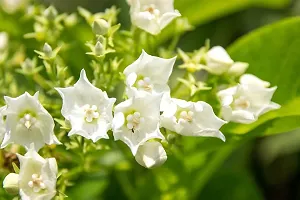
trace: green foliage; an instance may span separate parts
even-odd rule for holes
[[[175,2],[175,7],[178,8],[183,16],[187,17],[192,25],[202,24],[211,20],[222,17],[231,13],[251,7],[259,7],[278,8],[282,8],[283,6],[287,6],[290,2],[290,0],[229,0],[225,1],[221,0],[212,0],[208,1],[204,0],[179,0]]]
[[[69,27],[60,30],[57,36],[51,39],[52,47],[61,47],[60,51],[54,52],[60,67],[49,61],[36,61],[37,57],[32,57],[34,49],[41,50],[44,43],[49,41],[47,37],[38,41],[23,38],[23,34],[32,32],[32,23],[36,20],[23,18],[19,21],[15,18],[0,14],[0,31],[8,31],[16,42],[10,49],[10,54],[15,54],[15,50],[21,42],[27,47],[23,54],[32,58],[33,65],[32,69],[18,63],[8,69],[2,94],[15,96],[27,89],[31,92],[38,89],[42,91],[42,102],[55,118],[59,138],[65,141],[65,146],[56,148],[54,153],[50,148],[42,152],[44,155],[60,158],[61,175],[58,181],[58,190],[68,195],[70,199],[161,199],[165,200],[174,199],[229,199],[263,199],[246,165],[250,155],[249,151],[237,156],[242,159],[242,164],[238,161],[228,162],[228,158],[240,147],[259,136],[264,136],[287,132],[300,127],[300,82],[299,78],[300,68],[299,46],[300,42],[300,18],[296,17],[263,27],[244,36],[229,47],[230,54],[234,60],[244,61],[250,64],[248,71],[278,87],[273,100],[281,104],[283,108],[268,113],[260,117],[258,121],[248,125],[235,124],[231,123],[225,126],[222,131],[226,134],[226,143],[210,138],[176,137],[169,149],[170,153],[166,164],[158,169],[147,170],[135,163],[134,159],[123,144],[109,140],[100,142],[96,144],[78,137],[67,138],[66,133],[71,127],[61,116],[59,111],[61,102],[52,88],[59,86],[63,87],[72,85],[77,78],[81,68],[86,68],[89,77],[94,77],[93,83],[98,87],[105,90],[121,99],[123,90],[122,82],[123,77],[119,74],[126,66],[137,58],[142,47],[150,53],[162,55],[169,57],[175,55],[177,43],[182,33],[192,28],[185,19],[177,20],[176,32],[171,26],[161,35],[157,38],[139,30],[124,31],[117,22],[114,14],[112,18],[110,12],[92,15],[88,10],[79,8],[79,12],[82,16],[75,27]],[[254,6],[278,9],[288,4],[291,0],[210,0],[175,0],[175,6],[190,23],[195,26],[206,23],[230,14]],[[185,56],[183,51],[179,50],[179,54],[190,62],[182,64],[180,68],[190,71],[184,79],[179,79],[185,88],[179,92],[190,94],[192,100],[204,100],[199,98],[211,87],[197,80],[197,74],[191,74],[200,69],[197,53],[189,58]],[[95,18],[100,16],[109,19],[113,22],[106,36],[97,37],[93,36],[91,25]],[[107,51],[98,54],[95,50],[97,43],[104,45]],[[170,46],[162,47],[160,41],[172,40]],[[89,50],[85,45],[86,41],[90,41],[87,45],[91,51],[91,56],[84,54]],[[114,6],[111,12],[115,14],[119,12]],[[25,88],[20,82],[29,81]],[[171,29],[175,33],[175,37],[171,39]],[[44,51],[37,51],[44,58]],[[13,164],[13,169],[18,170],[17,165]],[[49,75],[48,82],[43,78]],[[12,75],[16,70],[19,75]],[[218,104],[211,100],[210,104]],[[61,193],[61,199],[65,196]],[[213,87],[214,93],[217,88]]]

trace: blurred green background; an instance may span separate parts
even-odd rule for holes
[[[184,138],[184,154],[179,157],[170,154],[168,160],[163,167],[148,171],[137,164],[128,170],[113,169],[108,172],[82,175],[73,187],[69,189],[67,193],[71,199],[87,200],[108,199],[185,199],[189,192],[193,192],[192,196],[196,199],[214,199],[223,200],[227,199],[242,200],[260,200],[264,199],[277,200],[293,200],[300,199],[300,130],[295,130],[282,134],[245,140],[239,144],[238,138],[235,142],[224,144],[218,140],[202,138]],[[183,35],[180,40],[179,47],[186,51],[192,51],[201,47],[208,37],[213,45],[220,45],[226,48],[240,37],[258,28],[292,16],[300,15],[300,0],[175,0],[175,6],[183,15],[187,17],[195,29]],[[54,4],[58,10],[65,12],[74,12],[79,5],[93,12],[98,12],[116,4],[121,10],[119,17],[123,29],[130,28],[130,21],[128,13],[129,8],[125,0],[43,0],[46,5]],[[273,76],[265,71],[264,77]],[[295,73],[296,80],[300,78],[300,74]],[[279,41],[284,38],[274,37]],[[274,59],[273,54],[267,59]],[[168,35],[168,29],[163,34]],[[260,132],[263,128],[254,130]],[[292,45],[291,41],[287,46]],[[247,45],[244,51],[247,52]],[[300,87],[295,89],[300,91]],[[251,61],[241,60],[247,62]]]

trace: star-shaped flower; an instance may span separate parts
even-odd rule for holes
[[[86,76],[85,70],[82,70],[80,74],[80,78],[74,86],[65,88],[56,88],[63,100],[63,105],[61,110],[62,114],[66,119],[70,121],[72,128],[68,135],[70,136],[76,134],[80,135],[95,142],[102,138],[108,139],[107,131],[111,128],[112,113],[112,109],[113,105],[116,100],[115,98],[109,98],[107,93],[97,88],[90,83]]]
[[[131,0],[127,2],[130,4],[131,8],[130,10],[131,20],[134,25],[150,33],[151,34],[156,35],[160,33],[162,29],[163,29],[173,20],[182,15],[176,10],[174,10],[173,0]]]
[[[164,137],[161,133],[159,129],[160,104],[161,100],[161,95],[156,95],[146,94],[142,96],[137,95],[119,104],[115,108],[115,115],[113,121],[113,132],[115,140],[121,140],[129,146],[131,150],[133,155],[135,155],[139,146],[146,142],[147,140],[155,138],[164,139]]]
[[[170,100],[170,89],[168,85],[168,81],[173,69],[174,64],[176,60],[176,57],[169,59],[165,59],[149,55],[143,50],[139,58],[133,63],[126,68],[125,67],[124,73],[126,76],[127,92],[129,97],[132,97],[136,92],[152,94],[156,95],[163,93],[163,96],[161,104],[161,110],[169,104]]]
[[[44,146],[44,144],[60,144],[53,131],[54,127],[54,122],[51,116],[40,103],[38,100],[38,92],[32,96],[26,92],[24,94],[16,98],[12,98],[7,96],[4,97],[7,105],[7,107],[4,112],[4,114],[6,117],[5,123],[6,127],[6,132],[2,143],[0,148],[3,148],[9,144],[14,143],[22,145],[29,149],[30,144],[34,142],[34,145],[37,150]]]
[[[29,200],[33,199],[38,200],[50,200],[54,197],[56,193],[57,169],[57,164],[55,158],[50,158],[44,159],[35,151],[33,145],[29,150],[24,156],[17,154],[20,163],[19,182],[18,181],[19,187],[19,192],[22,200]]]
[[[277,87],[268,88],[270,83],[262,80],[250,74],[246,74],[240,77],[240,84],[218,92],[218,96],[221,102],[222,106],[222,115],[225,120],[235,122],[248,124],[253,122],[257,120],[259,116],[271,110],[280,108],[281,106],[271,101],[273,95],[277,88]]]
[[[225,137],[219,130],[226,122],[218,118],[214,113],[212,107],[208,104],[204,102],[198,101],[200,102],[188,102],[183,100],[177,99],[172,99],[172,103],[163,113],[161,117],[161,126],[165,128],[178,133],[185,136],[200,136],[215,137],[219,138],[225,142]]]

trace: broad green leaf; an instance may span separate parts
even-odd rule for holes
[[[175,0],[175,8],[178,9],[182,16],[187,18],[190,24],[195,26],[209,22],[242,10],[253,7],[264,7],[268,8],[277,9],[282,8],[290,4],[291,0],[225,0],[227,1],[221,0]],[[174,33],[174,27],[170,25],[169,27],[165,29],[159,37],[160,42],[166,39]]]
[[[183,16],[187,17],[192,25],[196,25],[201,24],[232,13],[241,10],[251,7],[261,7],[276,8],[280,8],[286,6],[290,3],[290,0],[225,0],[227,1],[221,0],[209,0],[211,1],[203,0],[175,0],[175,8],[179,10]]]
[[[234,43],[228,50],[233,59],[248,62],[250,66],[247,72],[255,75],[264,80],[270,81],[272,85],[277,85],[278,88],[274,96],[273,101],[282,105],[282,108],[278,110],[270,112],[260,118],[257,122],[247,125],[229,125],[225,128],[226,132],[238,134],[244,134],[252,130],[261,124],[279,117],[300,116],[300,96],[300,83],[299,75],[300,73],[300,59],[299,55],[300,37],[300,17],[294,17],[266,26],[251,33],[243,37]],[[294,126],[287,126],[281,129],[286,131],[294,129],[298,127]]]

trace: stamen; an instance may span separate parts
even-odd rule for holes
[[[189,122],[192,122],[194,113],[193,111],[181,111],[179,115],[180,117],[180,119],[178,120],[182,121],[187,122],[185,121]]]
[[[28,113],[24,115],[23,118],[20,119],[19,122],[24,125],[27,129],[31,128],[32,124],[33,126],[37,120],[35,120],[37,119],[30,114]]]
[[[152,87],[151,80],[149,77],[144,77],[144,79],[138,81],[137,83],[138,87],[146,91],[150,91],[148,92],[152,91],[153,85]]]
[[[126,119],[127,121],[126,127],[134,132],[134,130],[138,129],[141,123],[144,123],[145,119],[143,118],[139,112],[135,112],[132,114],[127,115]]]
[[[46,189],[46,186],[41,176],[37,174],[32,174],[31,178],[33,179],[28,182],[28,186],[33,189],[33,191],[37,193],[41,191],[40,190]]]
[[[83,108],[85,113],[85,117],[84,117],[87,122],[89,123],[93,121],[94,119],[98,119],[100,115],[98,111],[98,109],[96,105],[92,105],[92,106],[88,104],[84,105]]]

